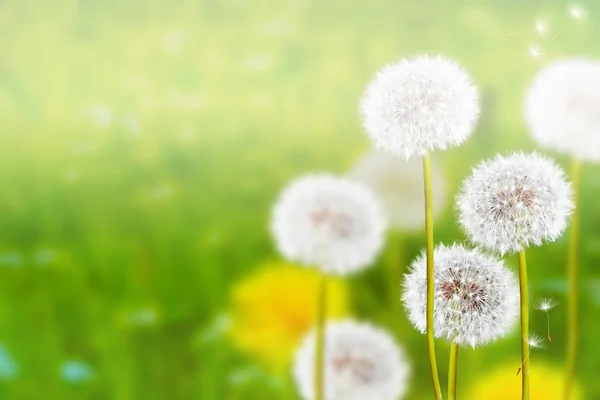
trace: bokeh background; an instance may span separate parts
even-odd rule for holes
[[[358,116],[358,101],[366,84],[380,67],[399,58],[425,52],[457,59],[470,73],[480,88],[483,112],[476,131],[464,146],[432,155],[444,173],[447,204],[436,222],[436,242],[463,241],[452,206],[459,183],[479,160],[517,149],[534,150],[522,116],[523,95],[535,71],[551,60],[571,56],[600,57],[600,1],[581,1],[587,19],[573,21],[563,0],[372,0],[319,2],[312,0],[207,0],[185,1],[133,0],[5,0],[0,2],[0,398],[10,399],[297,399],[288,366],[297,342],[313,322],[315,276],[310,271],[285,264],[276,253],[268,229],[270,207],[281,187],[297,175],[318,170],[344,174],[369,147]],[[425,339],[411,328],[399,303],[399,280],[390,284],[390,273],[399,276],[424,245],[424,233],[419,231],[390,233],[387,247],[375,265],[366,272],[337,283],[330,315],[355,317],[391,330],[413,365],[409,399],[431,399]],[[587,399],[600,399],[600,344],[598,340],[600,307],[600,208],[600,167],[585,165],[583,185],[581,259],[581,351],[579,377]],[[532,297],[553,296],[562,304],[550,312],[554,343],[532,353],[534,375],[537,365],[544,389],[559,381],[565,353],[566,236],[556,242],[529,252]],[[505,366],[506,379],[491,389],[498,395],[518,385],[519,333],[484,349],[460,351],[459,396],[482,381],[497,366]],[[544,40],[531,31],[537,16],[546,17],[551,33]],[[445,384],[448,346],[440,340],[437,347],[441,379]],[[532,311],[532,330],[545,335],[546,315]],[[541,61],[529,57],[529,45],[539,43],[546,51]],[[558,161],[567,169],[570,159],[556,154]],[[568,23],[562,34],[552,41],[552,34]],[[507,257],[507,263],[516,268],[516,257]]]

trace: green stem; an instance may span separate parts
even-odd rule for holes
[[[429,361],[434,393],[436,400],[442,400],[442,394],[439,379],[435,351],[434,328],[433,320],[434,308],[434,255],[433,222],[432,189],[431,168],[429,155],[427,153],[423,158],[424,193],[425,197],[426,244],[427,274],[427,295],[426,316],[427,340]]]
[[[458,363],[458,345],[452,341],[450,349],[449,367],[448,384],[448,400],[456,400],[457,375]]]
[[[314,400],[324,400],[324,365],[325,343],[325,325],[327,302],[327,277],[322,274],[318,288],[317,301],[316,328],[315,348],[314,371]]]
[[[521,337],[522,363],[522,400],[529,400],[530,388],[530,370],[529,347],[528,341],[529,335],[529,307],[528,290],[527,267],[525,250],[523,249],[518,253],[519,267],[520,295]]]
[[[578,332],[579,328],[578,315],[578,248],[580,229],[580,221],[579,204],[581,181],[581,163],[574,157],[571,172],[572,185],[575,208],[573,212],[571,226],[569,242],[567,271],[569,291],[568,292],[568,328],[567,351],[567,364],[565,385],[563,399],[569,400],[575,376],[576,364],[578,348]]]

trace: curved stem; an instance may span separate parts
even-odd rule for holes
[[[529,388],[530,372],[529,345],[528,343],[529,331],[529,308],[528,289],[527,270],[526,255],[525,250],[521,250],[518,254],[519,266],[520,296],[521,337],[522,359],[522,400],[529,400],[530,386]]]
[[[423,155],[423,169],[424,183],[425,205],[426,237],[427,280],[427,291],[426,320],[428,353],[434,393],[436,400],[441,400],[442,396],[437,367],[435,351],[434,328],[433,322],[434,306],[434,256],[433,223],[432,190],[431,168],[429,154]]]
[[[327,277],[322,274],[319,285],[317,299],[316,331],[315,346],[314,373],[314,400],[324,400],[324,365],[325,343],[325,325],[327,302]]]
[[[576,365],[578,346],[578,332],[579,328],[578,315],[578,251],[580,224],[579,204],[581,180],[581,163],[574,157],[572,168],[571,175],[575,208],[573,212],[569,242],[567,271],[568,281],[568,328],[567,351],[567,363],[566,378],[563,399],[569,399],[575,376]]]
[[[455,400],[456,398],[457,377],[458,361],[458,345],[452,341],[450,349],[449,367],[448,384],[448,400]]]

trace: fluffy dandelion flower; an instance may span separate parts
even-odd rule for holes
[[[474,243],[503,254],[510,252],[517,252],[530,245],[541,245],[544,240],[554,241],[562,234],[567,225],[567,220],[573,208],[570,183],[566,182],[564,172],[550,159],[535,153],[530,154],[516,153],[508,156],[498,156],[492,160],[480,163],[464,182],[457,200],[460,224]]]
[[[383,68],[368,86],[361,102],[361,111],[365,130],[376,147],[383,149],[397,156],[402,156],[407,159],[424,155],[434,149],[443,149],[463,143],[472,132],[479,113],[478,93],[469,76],[456,62],[439,57],[420,56],[412,59],[404,59]]]
[[[434,296],[434,331],[437,337],[444,337],[461,346],[470,346],[475,347],[487,344],[508,333],[512,327],[518,312],[519,293],[515,277],[500,261],[477,250],[471,250],[455,244],[449,247],[441,245],[435,249]],[[405,275],[402,299],[407,310],[409,319],[418,330],[425,334],[426,328],[426,256],[423,254],[411,264],[409,273]]]
[[[596,162],[600,161],[600,87],[600,62],[595,62],[583,59],[570,59],[555,62],[544,68],[534,79],[526,95],[525,102],[525,117],[533,137],[541,145],[549,149],[573,155],[582,160]]]
[[[231,304],[230,308],[231,324],[229,335],[235,347],[256,359],[271,371],[282,371],[287,367],[299,343],[312,327],[316,318],[317,308],[317,290],[320,279],[319,274],[314,270],[300,268],[296,265],[278,262],[262,265],[257,270],[234,285],[231,292]],[[344,282],[334,278],[328,280],[327,316],[331,319],[337,319],[349,313],[348,291]]]
[[[383,203],[390,225],[398,230],[413,230],[422,229],[425,225],[423,209],[424,201],[424,192],[422,174],[423,167],[421,162],[414,159],[405,161],[386,153],[377,151],[371,151],[359,159],[349,174],[352,178],[364,183],[374,190]],[[440,214],[445,205],[446,196],[444,176],[438,164],[432,163],[433,199],[433,210],[434,216]]]
[[[518,361],[515,361],[503,363],[490,371],[486,368],[480,369],[483,373],[474,380],[474,382],[465,394],[464,399],[475,399],[496,400],[517,399],[521,399],[521,377],[515,374],[515,366]],[[535,363],[535,367],[531,369],[530,400],[563,400],[562,393],[565,381],[565,371],[551,364],[540,361]],[[578,386],[570,398],[572,400],[578,400],[582,399],[580,388]]]
[[[305,176],[295,180],[284,189],[273,209],[271,229],[279,250],[288,260],[318,267],[325,273],[343,275],[355,272],[369,265],[378,254],[383,245],[386,223],[382,206],[372,191],[363,184],[344,178],[339,178],[329,175],[321,174]]]
[[[324,400],[362,400],[366,399],[395,400],[403,397],[407,390],[409,371],[409,365],[402,350],[388,332],[368,324],[346,321],[327,324],[325,333],[326,349],[324,360],[325,380]],[[314,332],[308,335],[296,354],[294,369],[294,377],[301,396],[304,400],[313,400],[313,364],[315,341]]]

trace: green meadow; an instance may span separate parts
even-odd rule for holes
[[[566,0],[466,0],[276,1],[8,0],[0,2],[0,350],[0,399],[182,399],[229,400],[298,399],[290,373],[271,374],[252,357],[238,350],[218,321],[229,313],[232,286],[266,261],[279,259],[269,232],[270,207],[283,185],[305,172],[326,171],[344,174],[370,146],[361,126],[357,105],[365,86],[381,66],[403,57],[424,53],[441,54],[460,62],[480,88],[482,112],[476,131],[464,145],[432,156],[443,168],[448,189],[445,210],[436,222],[436,242],[466,241],[456,222],[453,198],[461,182],[475,164],[498,153],[537,149],[523,120],[523,96],[537,69],[560,57],[600,57],[600,1],[581,1],[587,17],[580,21],[569,18]],[[400,241],[403,245],[401,257],[395,259],[400,274],[425,245],[424,231],[393,234],[383,254],[371,269],[348,280],[352,316],[390,329],[405,350],[412,365],[410,400],[432,399],[425,338],[412,328],[399,304],[390,304],[385,268]],[[578,374],[587,399],[599,399],[600,331],[600,166],[585,165],[582,192],[580,347]],[[566,265],[567,234],[557,241],[529,251],[531,297],[552,296],[561,304],[551,311],[553,343],[532,353],[533,367],[542,362],[563,368],[566,349]],[[484,372],[498,363],[520,359],[519,333],[479,350],[460,350],[459,396]],[[441,380],[446,386],[448,346],[442,339],[437,344]],[[532,32],[535,19],[541,15],[550,23],[550,34],[544,39]],[[545,336],[547,315],[532,310],[532,330]],[[529,56],[529,46],[538,43],[546,52],[540,61]],[[547,151],[568,171],[570,158]],[[517,256],[507,256],[507,264],[516,271]],[[554,41],[552,34],[568,24]]]

